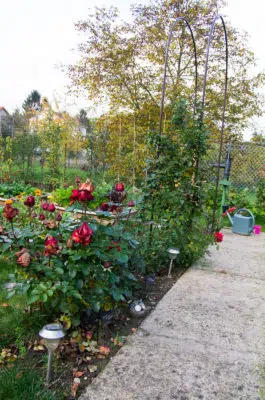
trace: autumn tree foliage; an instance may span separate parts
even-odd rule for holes
[[[99,102],[107,95],[111,111],[135,112],[148,108],[159,109],[165,49],[168,35],[171,27],[178,16],[182,16],[188,19],[193,28],[198,51],[199,85],[199,96],[202,88],[206,44],[210,25],[214,17],[224,6],[224,0],[206,0],[202,1],[188,0],[155,0],[146,5],[138,4],[131,7],[131,22],[120,21],[117,7],[96,7],[86,19],[77,23],[76,28],[83,36],[83,41],[79,47],[80,57],[77,63],[66,68],[72,83],[72,91],[77,92],[84,90],[91,100]],[[238,137],[250,118],[262,112],[261,97],[255,90],[264,84],[264,73],[252,73],[256,58],[247,43],[247,34],[236,29],[226,19],[229,45],[229,77],[226,137]],[[180,95],[191,101],[194,90],[194,64],[191,37],[184,24],[180,23],[176,29],[172,43],[167,76],[166,111],[169,120],[171,116],[172,105]],[[224,34],[221,24],[216,24],[210,59],[205,108],[205,120],[211,129],[213,136],[218,134],[223,97],[225,57]]]

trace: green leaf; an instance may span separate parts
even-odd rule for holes
[[[39,295],[31,295],[28,299],[28,303],[31,304],[36,302],[40,300]]]
[[[79,279],[77,280],[76,281],[75,285],[78,290],[82,289],[83,287],[83,280]]]
[[[59,267],[58,266],[55,270],[57,274],[62,275],[64,274],[64,270],[61,268]]]
[[[48,299],[48,297],[46,293],[44,293],[41,297],[41,301],[44,302],[46,302]]]
[[[71,319],[72,325],[77,326],[81,325],[80,324],[80,316],[78,315],[74,315]]]

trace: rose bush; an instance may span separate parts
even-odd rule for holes
[[[56,214],[54,204],[45,202],[39,205],[31,198],[20,204],[17,208],[7,204],[3,211],[0,239],[0,254],[7,253],[13,257],[17,264],[16,271],[10,278],[12,282],[20,283],[8,293],[9,297],[20,291],[26,294],[29,303],[36,307],[40,307],[53,314],[53,318],[57,316],[65,315],[71,319],[74,325],[79,325],[82,312],[91,313],[109,309],[115,307],[131,298],[134,288],[138,285],[137,274],[130,261],[136,250],[137,243],[129,233],[125,231],[123,224],[117,224],[113,226],[104,226],[83,214],[82,220],[74,219],[70,213]],[[85,190],[72,193],[71,202],[75,196],[82,203],[91,201]],[[30,213],[26,212],[26,208],[30,208]]]

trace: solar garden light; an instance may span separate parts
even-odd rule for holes
[[[54,350],[58,347],[61,337],[62,339],[65,335],[65,331],[64,333],[62,326],[58,323],[51,323],[53,324],[48,324],[43,327],[39,333],[39,334],[44,340],[44,344],[48,350],[48,365],[47,369],[46,382],[49,383],[51,376],[51,370],[53,354]]]
[[[168,277],[171,278],[172,278],[171,273],[172,268],[173,264],[173,261],[176,259],[180,252],[179,249],[175,248],[169,248],[167,251],[170,259],[170,263],[168,273]]]

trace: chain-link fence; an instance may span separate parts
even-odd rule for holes
[[[231,150],[230,154],[231,164],[229,178],[232,188],[239,190],[247,189],[255,191],[258,185],[262,179],[265,179],[265,146],[260,145],[252,142],[242,142],[240,143],[235,143],[230,146]],[[203,161],[203,165],[207,170],[207,177],[210,182],[215,183],[218,165],[219,143],[211,143],[211,144],[206,157]],[[221,164],[220,179],[224,179],[225,166],[228,161],[229,155],[229,145],[227,144],[223,146],[221,158]]]

